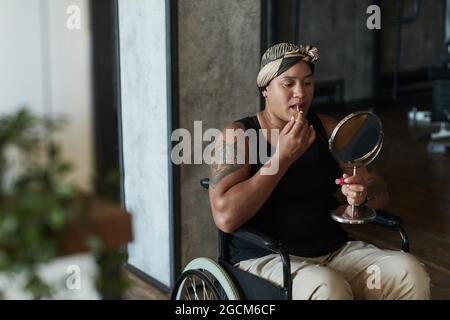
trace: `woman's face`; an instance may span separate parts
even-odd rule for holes
[[[300,61],[280,75],[272,80],[263,92],[266,102],[266,110],[279,119],[285,121],[289,121],[294,112],[298,109],[303,111],[306,116],[312,101],[314,90],[313,75],[310,67],[305,61]]]

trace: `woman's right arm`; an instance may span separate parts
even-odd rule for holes
[[[312,133],[308,132],[308,127],[305,119],[301,125],[291,120],[280,133],[279,147],[269,161],[255,174],[251,177],[251,170],[248,161],[249,142],[245,139],[245,146],[239,146],[236,138],[227,138],[224,132],[219,142],[223,142],[223,152],[218,153],[225,155],[232,153],[237,154],[245,151],[246,158],[244,164],[239,164],[236,158],[234,162],[228,163],[217,163],[220,157],[215,156],[217,162],[211,165],[209,193],[214,221],[217,227],[221,230],[228,233],[233,232],[256,214],[268,198],[292,162],[300,156],[309,146],[313,141],[315,137],[314,129],[310,129]],[[270,167],[273,161],[279,161],[278,171],[272,175],[261,174],[261,169]],[[235,123],[225,128],[230,130],[245,129],[239,124]]]

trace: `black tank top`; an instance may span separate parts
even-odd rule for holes
[[[329,152],[327,136],[320,120],[316,114],[308,113],[306,117],[308,121],[316,129],[316,139],[306,152],[291,165],[261,208],[246,224],[251,227],[280,241],[288,254],[306,257],[317,257],[331,252],[342,246],[349,239],[340,224],[331,219],[329,211],[340,204],[334,196],[339,187],[334,181],[341,176],[341,171],[338,165]],[[232,264],[244,260],[263,256],[273,252],[258,247],[245,241],[232,236],[229,250]],[[253,128],[258,132],[260,125],[256,115],[237,120],[248,129]],[[258,151],[258,164],[251,164],[251,171],[253,176],[263,165],[260,160]],[[266,141],[268,145],[266,150],[270,151],[270,144]]]

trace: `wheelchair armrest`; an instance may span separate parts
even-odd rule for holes
[[[268,236],[248,227],[242,227],[231,233],[232,235],[261,247],[267,248],[278,253],[282,247],[280,242]]]
[[[282,243],[268,236],[248,227],[241,227],[235,231],[230,234],[239,238],[250,242],[258,246],[266,248],[274,252],[279,254],[281,258],[283,266],[283,287],[286,293],[287,299],[290,300],[292,299],[292,284],[291,271],[290,260],[289,256],[282,247]]]
[[[371,224],[391,229],[398,231],[401,239],[401,246],[403,251],[408,252],[410,251],[409,240],[407,235],[405,231],[401,226],[402,222],[401,218],[391,213],[387,212],[383,210],[376,210],[376,216],[374,220]]]
[[[200,184],[204,189],[208,189],[209,187],[209,178],[205,178],[200,180]]]
[[[370,223],[380,226],[391,228],[396,228],[400,227],[402,222],[400,218],[400,217],[397,216],[393,214],[383,210],[376,210],[376,215],[375,219]]]

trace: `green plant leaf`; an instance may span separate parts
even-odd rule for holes
[[[51,229],[55,231],[60,231],[64,228],[66,220],[65,211],[60,208],[55,208],[50,211],[50,212],[48,221]]]
[[[79,191],[75,185],[67,182],[64,178],[73,168],[71,164],[61,158],[60,147],[52,135],[66,123],[64,119],[53,119],[37,117],[24,107],[13,114],[0,116],[0,270],[11,275],[26,274],[27,280],[24,289],[32,294],[35,300],[51,296],[51,289],[38,276],[35,267],[62,255],[60,243],[70,219],[85,212],[88,197]],[[106,252],[100,238],[92,235],[86,239],[89,250],[96,255],[100,271],[97,282],[101,284],[100,289],[104,297],[119,297],[126,286],[121,268],[125,258],[121,253]],[[22,169],[8,190],[3,189],[5,174],[16,164],[7,162],[5,151],[7,147],[12,147],[19,152],[24,163],[20,165]],[[116,185],[120,176],[118,172],[107,177],[105,185]]]

